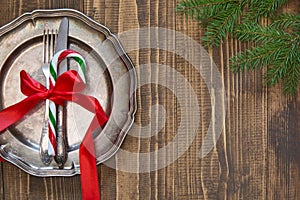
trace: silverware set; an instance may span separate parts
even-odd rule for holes
[[[56,128],[55,126],[56,134],[56,145],[51,145],[49,135],[49,111],[50,101],[46,99],[46,106],[44,119],[44,123],[41,136],[40,143],[40,155],[42,162],[46,165],[50,164],[54,158],[59,168],[63,168],[64,165],[67,159],[67,154],[66,147],[67,149],[66,138],[66,107],[58,105],[56,109]],[[50,61],[54,54],[64,49],[67,49],[68,25],[68,18],[63,18],[60,25],[59,30],[52,30],[45,28],[43,35],[43,61],[42,70],[46,80],[46,86],[48,90],[50,88],[50,84],[49,80],[50,76]],[[68,69],[68,64],[66,60],[63,60],[58,67],[58,76],[67,71]]]

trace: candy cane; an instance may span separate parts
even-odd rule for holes
[[[78,68],[78,74],[85,84],[86,82],[86,64],[84,58],[77,52],[76,51],[67,49],[68,50],[62,50],[56,53],[51,60],[49,69],[50,71],[50,89],[54,87],[58,76],[58,66],[61,61],[67,58],[72,58],[76,61]],[[56,145],[56,132],[57,134],[56,125],[56,106],[54,102],[50,101],[49,106],[49,144],[48,151],[49,155],[55,155]]]

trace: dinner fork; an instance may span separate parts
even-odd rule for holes
[[[42,133],[40,141],[40,154],[42,162],[46,165],[49,165],[52,161],[55,154],[55,151],[50,142],[49,135],[49,101],[47,98],[46,102],[43,128],[42,129]],[[43,33],[43,62],[42,69],[44,76],[45,74],[46,82],[46,88],[49,89],[50,85],[49,79],[50,77],[49,67],[50,59],[52,58],[54,51],[54,40],[56,35],[53,30],[48,30],[50,29],[46,28]]]

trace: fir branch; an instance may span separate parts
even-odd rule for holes
[[[287,13],[285,14],[279,14],[275,13],[280,7],[288,1],[288,0],[194,0],[186,0],[177,5],[177,11],[194,18],[198,20],[205,31],[203,40],[207,46],[218,46],[227,36],[232,36],[243,42],[250,41],[255,46],[230,58],[230,68],[235,72],[246,70],[253,70],[268,67],[265,75],[266,83],[270,85],[274,85],[283,80],[285,93],[292,94],[296,92],[300,77],[300,15]],[[271,24],[267,26],[260,24],[260,18],[267,18],[271,19]]]
[[[210,0],[205,1],[201,0],[186,0],[188,1],[183,1],[179,4],[177,5],[176,10],[178,12],[182,12],[189,15],[193,13],[195,9],[199,10],[204,8],[205,7],[219,5],[226,5],[229,3],[235,2],[237,3],[240,1],[238,0],[214,0],[216,1]],[[192,14],[191,16],[193,16]]]
[[[290,74],[286,77],[285,76],[284,84],[284,88],[283,90],[285,94],[295,94],[297,91],[297,87],[299,83],[300,73],[299,65],[297,65],[292,62],[289,64],[291,64],[288,68],[288,72],[286,73]]]
[[[300,25],[300,15],[292,14],[284,13],[286,14],[281,14],[275,17],[273,17],[272,22],[270,26],[277,29],[289,29],[287,28],[298,29],[299,31]]]
[[[266,18],[269,17],[274,14],[275,11],[289,0],[250,0],[248,11],[245,18],[247,22],[248,20],[258,22],[262,17]]]
[[[204,26],[208,25],[207,21],[211,21],[212,18],[221,11],[223,11],[227,9],[229,5],[233,4],[237,4],[241,1],[239,0],[186,0],[177,5],[176,10],[178,12],[180,12],[186,15],[186,16],[190,16],[200,21],[200,23]]]
[[[289,73],[290,67],[294,65],[295,65],[296,67],[297,63],[293,61],[293,57],[297,54],[297,49],[293,47],[294,48],[290,48],[290,45],[286,45],[281,47],[280,51],[277,52],[276,58],[276,62],[273,62],[271,66],[269,63],[269,67],[265,75],[266,82],[267,84],[272,86],[276,84],[282,80],[284,78],[289,79]],[[295,83],[295,81],[292,82]],[[299,66],[300,62],[298,65]]]
[[[237,22],[242,13],[244,7],[247,1],[243,0],[244,1],[238,0],[189,0],[181,2],[177,7],[175,11],[181,12],[189,16],[191,16],[199,20],[202,26],[207,28],[205,36],[203,40],[207,46],[218,46],[224,39],[228,33],[232,33],[234,26]]]
[[[284,63],[283,64],[284,67],[287,68],[287,72],[288,76],[284,77],[285,78],[284,83],[284,93],[289,94],[293,94],[297,92],[297,87],[299,83],[300,73],[300,49],[299,51],[300,42],[299,35],[296,41],[293,43],[288,55],[287,54],[286,59]]]
[[[278,57],[278,53],[284,44],[284,43],[275,45],[272,43],[268,43],[263,46],[259,47],[253,47],[252,50],[246,50],[246,52],[242,52],[235,56],[231,58],[230,59],[230,68],[235,72],[247,70],[247,71],[256,69],[260,69],[267,66],[269,64],[274,61]]]
[[[254,23],[251,23],[247,22],[249,23],[244,23],[239,25],[235,30],[234,36],[239,40],[243,42],[250,41],[259,44],[271,42],[283,42],[281,41],[287,42],[292,40],[293,39],[292,35],[288,34],[284,30],[275,28],[276,27],[268,26],[262,26],[258,24]]]
[[[239,4],[234,4],[232,5],[228,5],[227,9],[214,16],[211,20],[207,27],[207,31],[205,33],[205,37],[204,35],[203,40],[207,46],[217,46],[226,38],[226,34],[230,34],[232,33],[234,28],[238,21],[239,17],[242,13],[242,9]]]
[[[183,1],[179,4],[177,5],[176,10],[178,12],[180,12],[191,16],[192,17],[196,17],[196,12],[198,12],[205,11],[207,7],[213,8],[213,5],[215,8],[219,6],[220,8],[225,6],[229,3],[237,3],[240,1],[238,0],[186,0],[188,1]]]
[[[297,91],[297,87],[299,82],[300,74],[300,52],[299,48],[300,42],[299,35],[294,38],[295,39],[288,41],[290,42],[281,41],[265,43],[258,47],[253,47],[253,49],[245,52],[240,53],[230,59],[231,63],[230,64],[231,69],[235,72],[241,71],[248,70],[260,69],[269,66],[265,75],[266,83],[272,86],[276,84],[282,80],[284,80],[284,93],[293,94]]]

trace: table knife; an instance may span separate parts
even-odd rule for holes
[[[56,151],[55,160],[59,167],[59,168],[63,168],[64,165],[67,159],[66,142],[66,106],[67,105],[63,106],[58,105],[57,110],[57,137],[56,135],[57,141],[57,147]],[[67,19],[66,17],[62,19],[58,32],[57,40],[56,42],[55,53],[56,53],[67,48],[68,32],[69,26],[68,17]],[[58,76],[59,76],[68,70],[68,65],[67,60],[63,60],[58,66]]]

